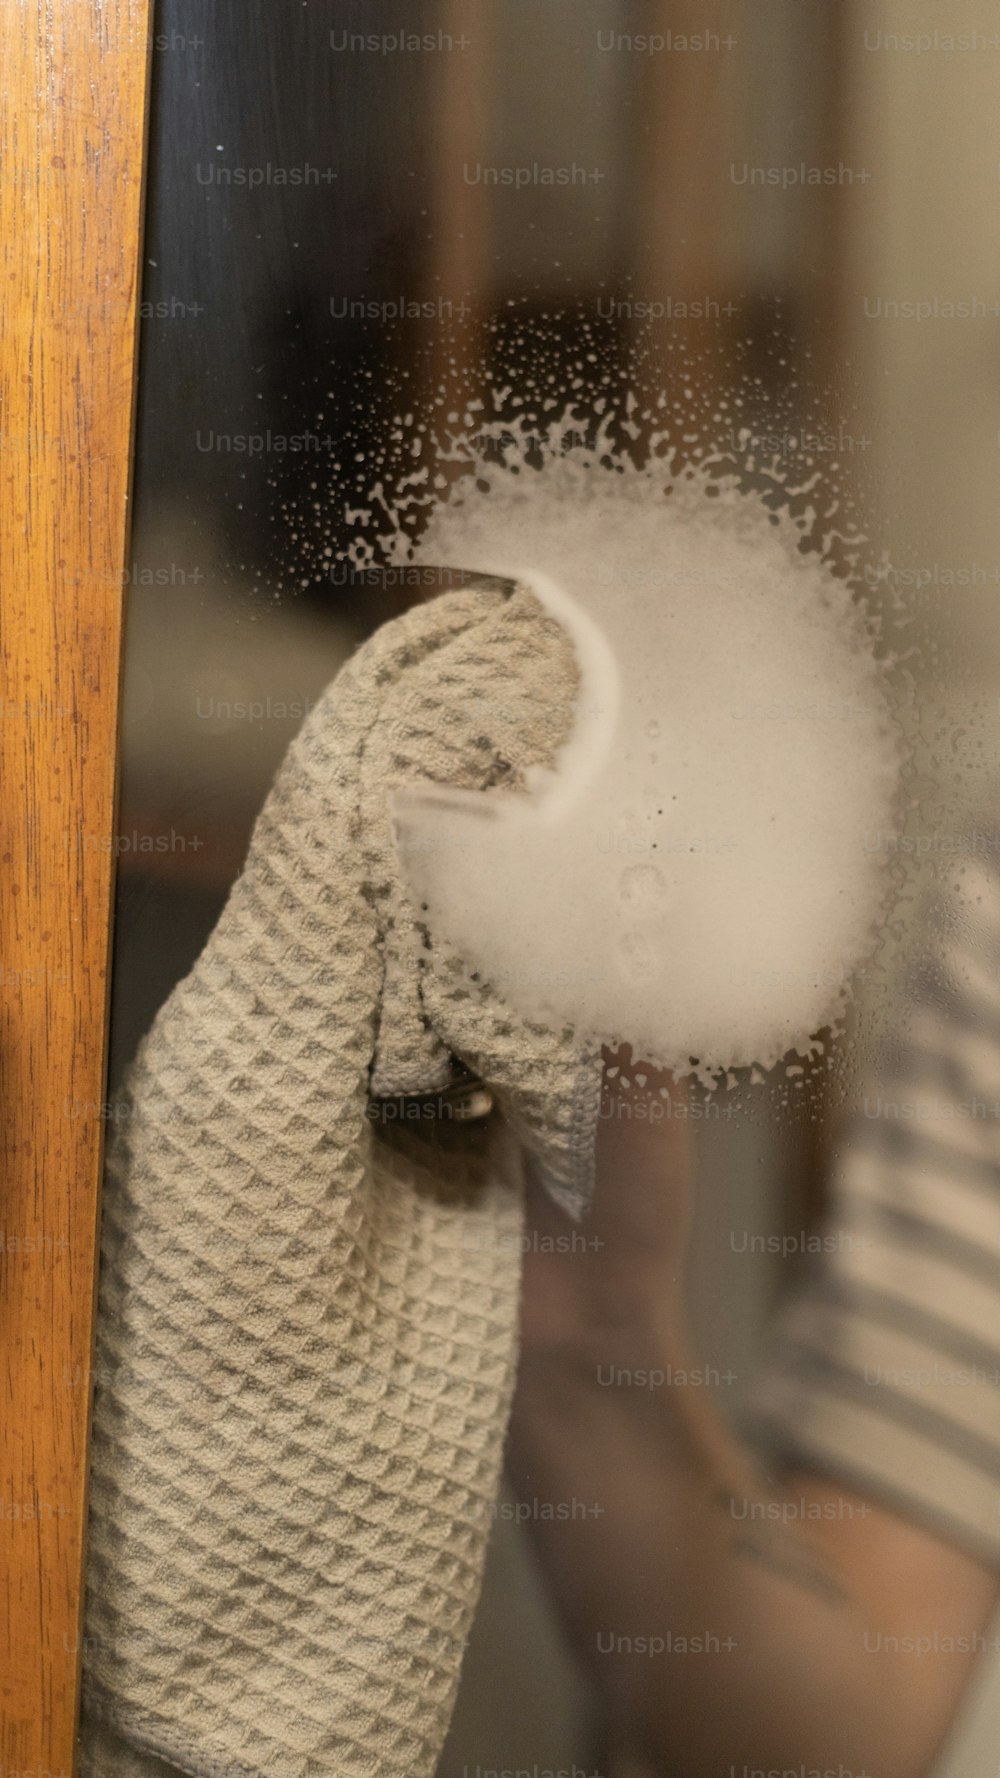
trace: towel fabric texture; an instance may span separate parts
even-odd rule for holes
[[[523,1148],[530,1148],[553,1195],[573,1214],[587,1201],[600,1087],[600,1058],[572,1034],[521,1019],[423,927],[397,871],[387,802],[392,786],[416,780],[516,791],[528,766],[550,764],[571,727],[578,674],[568,638],[524,590],[488,580],[434,600],[379,631],[338,674],[288,752],[254,830],[245,866],[195,967],[164,1005],[130,1069],[106,1165],[94,1403],[79,1778],[377,1778],[430,1778],[447,1728],[493,1515],[516,1358]],[[435,1094],[452,1080],[456,1056],[491,1086],[503,1114],[465,1127],[396,1094]]]

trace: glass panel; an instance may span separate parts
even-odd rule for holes
[[[955,1716],[990,1619],[1000,1523],[995,1104],[1000,1095],[992,796],[997,766],[996,189],[999,52],[989,8],[973,0],[947,31],[926,0],[837,9],[813,0],[626,6],[619,0],[423,0],[408,4],[165,0],[157,24],[121,793],[106,1208],[118,1243],[101,1319],[123,1318],[98,1388],[97,1463],[122,1439],[125,1477],[99,1487],[91,1586],[115,1598],[113,1498],[162,1508],[190,1559],[119,1601],[119,1635],[151,1654],[127,1663],[118,1731],[179,1769],[361,1773],[371,1707],[382,1717],[379,1771],[544,1772],[923,1770]],[[563,524],[560,560],[592,573],[636,710],[659,682],[667,732],[652,777],[687,787],[687,823],[667,828],[672,984],[650,1015],[673,1078],[606,1087],[595,1213],[575,1225],[538,1183],[559,1096],[479,1070],[533,1156],[527,1233],[493,1218],[489,1266],[463,1241],[440,1276],[437,1239],[455,1212],[407,1211],[397,1245],[342,1156],[343,1096],[365,1092],[400,1203],[424,1205],[484,1139],[453,1066],[483,1059],[457,1039],[431,957],[412,952],[363,798],[330,843],[323,816],[360,762],[499,792],[565,662],[544,623],[531,648],[430,684],[419,653],[463,587],[550,567],[538,529]],[[371,740],[342,681],[335,727],[243,864],[273,777],[331,681],[376,631],[413,610],[413,695],[397,750]],[[206,1218],[206,1181],[220,1168],[219,1222],[155,1261],[136,1152],[149,1140],[128,1071],[140,1039],[193,966],[174,1056],[163,1033],[146,1068],[179,1071],[161,1104],[165,1216]],[[611,968],[585,917],[593,887],[552,854],[516,937],[550,958],[552,1024]],[[659,451],[662,503],[684,515],[686,467],[719,513],[688,560],[643,493],[596,529],[584,484],[624,480]],[[370,1078],[346,1084],[368,955],[425,984],[369,1009]],[[525,1346],[503,1484],[493,1488],[511,1310],[523,1250]],[[620,879],[637,1004],[649,994],[634,905],[665,881],[644,840]],[[446,1743],[453,1651],[476,1593],[483,1517],[491,1530],[486,1572]],[[426,1272],[387,1308],[393,1264],[422,1217]],[[329,1117],[329,1178],[297,1166],[295,1129]],[[527,492],[499,529],[474,504],[514,466]],[[753,512],[792,540],[785,607]],[[431,840],[427,882],[464,881],[457,851]],[[251,1076],[246,1043],[265,1001],[274,1049]],[[522,904],[509,859],[478,910]],[[407,1107],[441,1128],[443,1146],[387,1125]],[[602,833],[627,851],[630,778]],[[475,692],[489,770],[466,772]],[[232,949],[201,954],[220,917],[235,920]],[[98,1627],[84,1656],[113,1693]],[[641,1045],[642,1031],[595,1013],[597,1029]],[[591,454],[572,491],[537,491]],[[432,542],[470,553],[415,559],[426,523]],[[154,1452],[161,1434],[179,1489],[167,1492]],[[326,1428],[334,1500],[316,1490]],[[661,1205],[690,1200],[690,1237]],[[906,760],[899,797],[885,789],[898,748]],[[242,1165],[253,1214],[232,1206]],[[273,925],[245,935],[273,892]],[[865,939],[837,937],[845,905]],[[156,1732],[129,1728],[138,1698]],[[155,1596],[164,1649],[143,1615]]]

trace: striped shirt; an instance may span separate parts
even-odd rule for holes
[[[967,867],[952,901],[932,909],[926,928],[928,959],[908,967],[896,1033],[862,1083],[837,1141],[822,1251],[778,1313],[771,1356],[752,1394],[750,1435],[787,1459],[828,1473],[954,1539],[972,1553],[1000,1567],[1000,871],[979,860]]]

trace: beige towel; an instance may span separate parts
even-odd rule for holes
[[[527,593],[486,582],[439,599],[379,631],[333,682],[290,749],[256,826],[245,867],[196,966],[163,1007],[136,1058],[107,1160],[94,1414],[80,1778],[156,1778],[173,1769],[214,1778],[420,1778],[433,1772],[450,1714],[477,1592],[499,1474],[515,1361],[521,1217],[518,1140],[535,1148],[552,1192],[572,1209],[587,1198],[600,1065],[572,1036],[522,1022],[421,928],[398,877],[386,805],[391,786],[418,778],[482,788],[516,785],[529,763],[549,763],[569,729],[577,678],[568,640]],[[494,1087],[507,1116],[472,1127],[372,1116],[371,1096],[435,1090],[450,1080],[456,1054]]]

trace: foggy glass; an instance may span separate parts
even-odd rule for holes
[[[253,821],[300,722],[355,647],[419,596],[399,579],[354,576],[325,551],[348,540],[341,471],[461,362],[465,378],[517,377],[516,329],[539,325],[570,368],[584,319],[606,362],[668,380],[685,364],[724,391],[748,391],[747,424],[768,432],[779,461],[812,450],[870,517],[873,565],[889,550],[893,566],[865,590],[910,624],[895,681],[924,794],[905,861],[919,870],[990,851],[998,716],[996,311],[1000,282],[996,229],[980,222],[997,189],[1000,57],[958,52],[892,46],[890,34],[940,28],[929,4],[835,8],[820,0],[716,0],[699,8],[598,0],[286,0],[162,0],[156,17],[130,567],[108,1117],[113,1122],[122,1073],[158,1009],[195,960],[241,867]],[[710,1387],[735,1422],[763,1347],[766,1316],[804,1265],[832,1156],[835,1108],[821,1067],[792,1094],[745,1082],[737,1104],[720,1098],[701,1122],[687,1295]],[[504,1494],[441,1778],[498,1768],[577,1768],[621,1778],[591,1686],[572,1658],[512,1501]],[[856,1025],[839,1039],[842,1072],[864,1067],[888,1018],[861,998]],[[974,4],[968,29],[993,35],[985,6]],[[916,893],[905,902],[894,940],[920,912]]]

